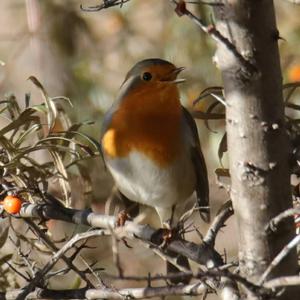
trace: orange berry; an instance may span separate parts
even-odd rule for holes
[[[289,68],[288,73],[288,79],[291,81],[300,81],[300,64],[296,64]]]
[[[22,205],[22,201],[17,197],[15,196],[9,195],[5,197],[2,203],[5,211],[11,214],[14,214],[19,213],[20,210]]]

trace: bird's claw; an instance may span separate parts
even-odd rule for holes
[[[161,248],[165,248],[177,235],[177,228],[172,228],[174,229],[168,228],[160,228],[153,233],[151,237],[151,241],[155,244],[160,246]]]
[[[116,225],[117,227],[121,227],[125,225],[126,221],[131,219],[129,214],[128,214],[126,210],[123,210],[119,212],[117,216]]]

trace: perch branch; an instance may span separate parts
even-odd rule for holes
[[[46,205],[30,204],[24,204],[20,212],[20,216],[24,218],[38,218],[43,220],[53,219],[60,220],[72,223],[87,225],[93,228],[97,228],[112,229],[118,238],[126,237],[131,238],[137,238],[149,243],[153,243],[152,238],[156,230],[147,225],[140,225],[130,221],[127,221],[123,227],[116,227],[116,218],[113,216],[98,214],[94,213],[89,210],[79,210],[45,204]],[[223,261],[219,253],[216,252],[211,246],[204,243],[198,245],[198,244],[181,239],[177,239],[169,242],[165,249],[185,256],[199,264],[211,267],[216,267],[222,265]]]

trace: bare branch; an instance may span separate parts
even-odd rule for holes
[[[26,296],[31,293],[48,272],[49,272],[58,261],[59,259],[63,257],[66,252],[71,249],[75,244],[81,240],[85,240],[92,237],[105,235],[105,231],[103,230],[95,230],[93,231],[75,235],[72,239],[67,242],[61,249],[57,251],[44,267],[39,271],[38,271],[34,277],[30,282],[23,290],[23,291],[14,299],[19,300],[25,299]]]
[[[263,283],[271,272],[272,272],[274,268],[278,266],[281,261],[300,243],[300,235],[298,235],[292,239],[279,253],[273,260],[265,271],[261,277],[259,281],[259,284],[262,285]]]
[[[112,246],[113,260],[116,267],[118,271],[120,277],[122,278],[124,274],[121,264],[121,262],[119,250],[119,242],[116,236],[113,231],[114,230],[110,230],[112,239]]]
[[[300,0],[285,0],[293,4],[299,5],[300,4]]]
[[[221,2],[207,1],[197,0],[199,1],[190,1],[188,0],[184,2],[187,2],[185,3],[192,4],[206,5],[211,6],[223,6],[225,5]]]
[[[300,276],[282,276],[284,277],[280,277],[273,279],[272,279],[264,283],[264,287],[270,289],[278,288],[280,287],[295,286],[300,285]]]
[[[105,288],[101,289],[87,289],[67,290],[63,290],[37,289],[33,292],[28,295],[28,299],[86,299],[90,300],[95,299],[142,299],[154,297],[175,296],[195,296],[203,294],[203,293],[206,288],[203,284],[196,284],[171,286],[154,287],[138,288],[114,289]],[[0,300],[14,300],[18,298],[22,290],[15,290],[4,293],[0,293]]]
[[[185,15],[191,19],[195,24],[199,26],[202,31],[208,34],[217,42],[219,42],[225,46],[236,58],[239,62],[244,68],[244,74],[250,77],[257,74],[257,70],[255,66],[240,53],[236,47],[228,38],[223,35],[218,31],[214,25],[206,26],[203,21],[186,8],[185,1],[181,0],[180,1],[174,0],[169,0],[176,5],[175,10],[179,16]]]
[[[216,237],[219,231],[224,225],[225,222],[232,216],[234,212],[233,211],[231,200],[228,200],[222,207],[214,219],[209,229],[206,234],[205,238],[203,239],[205,243],[206,243],[214,247]]]
[[[52,219],[61,220],[72,223],[88,225],[94,228],[98,228],[113,229],[114,233],[120,238],[124,237],[133,238],[137,238],[147,242],[153,244],[152,238],[156,230],[147,225],[140,225],[130,221],[127,221],[123,227],[116,227],[116,217],[104,215],[94,213],[89,210],[82,211],[80,210],[70,209],[63,207],[54,207],[50,205],[24,204],[19,215],[24,218],[29,218],[36,217],[42,219]],[[223,265],[223,261],[220,255],[209,245],[205,243],[198,244],[181,239],[177,239],[169,242],[165,250],[169,250],[179,254],[181,254],[198,263],[204,265],[211,267]]]
[[[166,249],[160,249],[159,245],[152,242],[152,237],[156,230],[146,225],[140,225],[127,221],[123,227],[116,227],[116,218],[111,216],[96,214],[89,211],[83,211],[61,207],[56,207],[47,204],[43,205],[29,204],[24,204],[19,215],[24,218],[29,218],[36,217],[42,219],[47,219],[51,218],[79,224],[89,225],[94,228],[107,228],[100,231],[106,234],[112,234],[119,238],[127,237],[130,238],[137,238],[150,246],[155,248],[156,252],[160,255],[165,255],[165,259],[170,261],[176,265],[176,258],[174,261],[170,258],[164,252],[169,250],[179,254],[182,254],[198,263],[206,266],[210,268],[221,266],[223,263],[221,256],[214,250],[212,246],[204,242],[200,245],[180,239],[172,241],[166,246]],[[58,259],[67,251],[72,248],[79,240],[94,236],[94,231],[79,236],[79,234],[65,244],[65,246],[55,254],[48,264],[36,275],[41,277],[49,272]],[[220,283],[220,290],[224,300],[229,294],[231,299],[237,299],[238,289],[234,288],[235,284],[226,274],[225,278],[222,277]],[[38,280],[34,278],[31,283],[27,286],[26,293],[31,292],[36,285]],[[219,231],[218,227],[222,223],[216,222],[213,228],[215,229],[214,236]],[[221,275],[218,268],[217,275],[219,281]],[[186,272],[188,270],[183,270],[186,275],[190,277],[190,273]],[[216,287],[218,286],[216,281]],[[208,274],[204,272],[203,274]]]
[[[207,288],[211,286],[200,282],[187,285],[162,286],[156,287],[137,288],[115,289],[104,287],[105,288],[91,289],[87,288],[70,290],[54,290],[38,288],[34,291],[27,295],[29,299],[101,299],[105,298],[114,299],[142,299],[146,298],[178,295],[195,296],[200,295],[206,292]],[[235,290],[235,286],[229,286],[225,280],[236,281],[240,283],[254,295],[272,295],[270,291],[255,285],[240,276],[220,270],[212,270],[204,272],[200,271],[195,273],[182,273],[164,276],[157,276],[152,278],[169,279],[178,276],[189,276],[201,280],[214,279],[218,280],[221,276],[225,279],[219,284],[211,280],[210,284],[214,286],[217,284],[217,288],[222,293],[227,295],[222,295],[223,299],[237,300],[239,297]],[[21,290],[15,290],[4,293],[0,293],[0,300],[5,299],[17,299],[22,294]],[[86,232],[73,238],[74,243],[78,242],[81,239],[93,237],[93,234],[86,236]],[[122,280],[135,280],[140,279],[139,277],[123,277]],[[63,251],[68,251],[72,246],[70,243]],[[145,281],[148,278],[144,277]]]
[[[266,229],[266,230],[270,230],[269,229],[276,232],[278,224],[280,223],[287,218],[292,217],[297,214],[300,214],[300,207],[295,207],[297,208],[292,208],[288,209],[277,215],[277,216],[270,220],[269,224]]]
[[[55,245],[49,238],[35,223],[30,220],[26,220],[30,227],[37,235],[50,250],[51,248],[52,253],[58,251],[58,249]],[[88,285],[93,286],[89,279],[87,278],[85,274],[78,269],[74,264],[72,260],[72,258],[69,258],[63,255],[62,258],[62,259],[69,267],[71,269],[81,277]]]

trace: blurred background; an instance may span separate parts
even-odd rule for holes
[[[193,101],[206,87],[222,85],[220,73],[213,63],[214,44],[210,38],[201,32],[197,26],[186,17],[179,18],[174,12],[174,7],[166,0],[130,1],[121,8],[117,7],[92,13],[80,10],[80,3],[85,7],[99,4],[100,1],[56,0],[1,0],[0,23],[0,93],[3,95],[11,92],[15,94],[21,105],[24,105],[24,94],[30,92],[33,103],[39,103],[43,100],[38,92],[27,79],[31,75],[37,76],[51,97],[61,95],[69,97],[74,105],[73,109],[67,108],[72,122],[95,121],[94,125],[82,129],[98,141],[99,137],[103,113],[108,109],[115,97],[127,71],[139,60],[152,57],[161,57],[187,69],[182,74],[187,80],[181,87],[182,103],[190,109],[206,111],[210,100],[201,102],[195,107],[191,106]],[[279,33],[282,38],[279,42],[280,47],[284,82],[300,80],[300,6],[293,5],[285,1],[275,1],[276,5]],[[198,121],[198,127],[202,146],[209,170],[211,190],[211,200],[213,213],[230,197],[216,182],[215,169],[219,167],[218,146],[224,132],[224,121],[209,121],[211,131],[205,125],[203,121]],[[110,177],[105,171],[100,158],[94,158],[85,162],[88,167],[93,186],[90,201],[83,203],[81,198],[76,196],[76,189],[81,187],[75,184],[72,194],[74,198],[74,206],[79,208],[90,207],[99,212],[103,212],[105,202],[113,185]],[[120,243],[121,262],[127,275],[165,272],[160,260],[151,251],[136,247],[129,249]],[[109,241],[100,245],[95,240],[93,244],[98,250],[85,250],[84,257],[88,260],[98,259],[100,267],[105,267],[108,273],[116,272],[112,261]],[[226,248],[228,262],[237,255],[234,233],[234,222],[233,218],[218,239],[218,249],[222,254]],[[209,23],[213,21],[212,13],[208,6],[190,4],[189,8]],[[62,238],[62,232],[73,232],[78,229],[56,222],[49,227],[56,238]],[[66,282],[61,283],[58,279],[53,286],[67,289]],[[205,225],[200,224],[200,232],[205,233]],[[189,238],[197,240],[197,236],[194,232]],[[119,283],[119,286],[128,286],[128,283]],[[222,161],[226,168],[226,155]],[[68,284],[72,286],[72,278]]]

